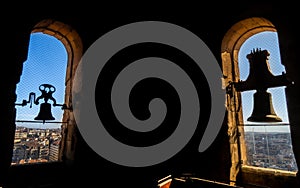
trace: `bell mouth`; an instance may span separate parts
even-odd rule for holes
[[[282,122],[282,119],[276,115],[270,114],[272,115],[258,116],[252,116],[247,119],[247,121],[254,122]]]

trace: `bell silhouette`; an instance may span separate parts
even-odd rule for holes
[[[254,92],[254,100],[253,111],[251,115],[247,120],[247,121],[256,122],[282,122],[282,119],[276,115],[273,106],[271,93],[270,93],[265,90],[257,90],[255,94]]]
[[[270,66],[268,61],[268,57],[270,54],[267,50],[253,49],[250,54],[247,55],[247,58],[250,64],[250,69],[248,77],[245,81],[241,81],[236,84],[237,91],[256,90],[254,97],[253,111],[251,115],[247,120],[253,122],[282,122],[281,118],[277,116],[274,110],[272,102],[272,98],[271,93],[267,92],[267,88],[274,87],[283,86],[291,83],[286,79],[285,74],[277,76],[275,76],[271,73]]]
[[[51,104],[49,103],[42,103],[40,106],[40,110],[38,115],[33,119],[38,120],[42,120],[43,122],[43,123],[47,120],[55,120],[55,119],[52,115],[51,108]]]

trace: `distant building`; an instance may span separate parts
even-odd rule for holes
[[[12,161],[14,163],[18,163],[20,160],[25,158],[26,151],[26,147],[23,145],[15,145],[13,150],[13,154]]]
[[[48,147],[41,147],[40,150],[39,158],[48,160],[49,156],[49,151]]]
[[[59,150],[59,146],[60,140],[56,140],[58,141],[54,141],[50,144],[49,151],[49,161],[58,161]]]
[[[39,157],[39,148],[33,148],[32,150],[31,148],[30,155],[31,159],[38,159]]]

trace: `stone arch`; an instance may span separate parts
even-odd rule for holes
[[[238,70],[235,69],[238,61],[238,53],[240,48],[245,41],[250,37],[260,32],[267,31],[271,31],[276,32],[275,26],[268,20],[264,18],[260,17],[252,17],[254,18],[249,18],[242,20],[231,27],[227,32],[224,37],[222,41],[221,48],[221,53],[223,72],[228,81],[237,81],[239,78]]]
[[[237,82],[240,78],[239,73],[238,58],[238,54],[241,47],[244,42],[250,37],[258,33],[265,31],[271,31],[275,32],[277,31],[274,25],[269,20],[262,17],[251,17],[240,21],[233,25],[227,32],[223,38],[221,46],[221,55],[223,75],[223,80],[224,86],[227,90],[226,103],[228,123],[228,131],[230,146],[231,159],[232,165],[230,171],[230,180],[234,186],[238,180],[243,181],[239,177],[241,174],[241,164],[247,160],[246,155],[246,148],[244,142],[244,132],[243,128],[238,126],[243,123],[243,119],[241,107],[238,105],[236,105],[241,103],[241,93],[236,91],[232,84],[233,82]]]

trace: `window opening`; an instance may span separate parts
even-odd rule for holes
[[[17,86],[16,92],[17,96],[17,100],[16,107],[17,111],[16,116],[16,127],[12,160],[12,165],[21,164],[46,162],[57,161],[60,142],[61,140],[61,129],[63,113],[66,106],[64,105],[65,87],[65,81],[67,66],[67,52],[65,46],[55,37],[39,32],[31,33],[27,59],[23,65],[23,70],[20,81]]]
[[[248,121],[253,113],[254,101],[253,96],[256,91],[254,90],[250,90],[241,92],[242,106],[243,115],[244,137],[245,141],[247,158],[246,165],[290,171],[298,171],[292,148],[292,147],[289,123],[286,103],[286,99],[284,90],[285,86],[271,87],[267,89],[271,96],[271,102],[275,112],[282,121],[274,123],[265,122],[263,123],[259,123]],[[285,73],[284,67],[281,63],[278,41],[277,32],[265,31],[254,35],[244,42],[239,51],[238,60],[239,58],[239,64],[240,80],[246,80],[250,73],[249,61],[248,61],[247,56],[254,49],[268,50],[269,54],[269,68],[272,74],[277,75],[281,75]]]

